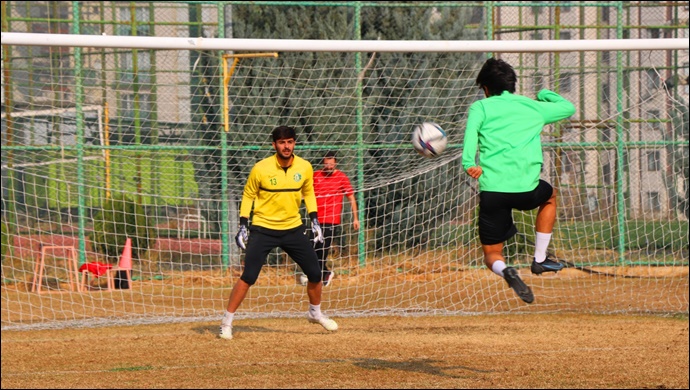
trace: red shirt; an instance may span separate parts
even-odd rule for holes
[[[323,224],[340,224],[343,202],[343,196],[353,194],[354,192],[349,179],[345,173],[336,169],[331,175],[326,175],[323,170],[315,171],[313,176],[314,182],[314,187],[317,203],[317,209],[319,222]]]

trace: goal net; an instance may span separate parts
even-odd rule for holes
[[[4,59],[2,86],[5,111],[2,117],[2,188],[3,200],[2,329],[221,319],[231,288],[243,270],[242,254],[233,244],[243,186],[254,163],[271,154],[270,131],[278,125],[294,126],[298,133],[296,153],[320,169],[324,152],[336,150],[339,169],[348,175],[355,189],[361,230],[353,229],[353,213],[347,201],[328,264],[337,275],[324,291],[322,307],[331,316],[462,314],[509,312],[688,313],[688,48],[675,39],[588,41],[351,42],[194,39],[88,36],[3,33],[3,43],[14,55]],[[522,303],[504,281],[484,266],[477,231],[478,183],[463,172],[460,159],[469,104],[484,97],[475,82],[479,68],[490,54],[512,63],[518,75],[517,93],[533,98],[542,87],[558,92],[577,106],[574,116],[544,128],[542,177],[558,188],[558,218],[548,252],[567,267],[556,275],[533,276],[528,269],[533,257],[535,212],[513,212],[519,233],[507,242],[503,254],[537,296],[532,306]],[[279,248],[270,254],[259,278],[238,311],[238,317],[302,317],[308,301],[296,266]],[[410,138],[414,125],[426,121],[436,122],[448,133],[448,149],[438,158],[424,158],[413,150]],[[127,237],[132,240],[132,280],[118,283],[121,274],[98,271],[99,265],[116,267],[123,257]],[[61,251],[44,251],[51,246],[76,248],[76,272],[69,264],[72,258]],[[55,68],[38,54],[60,52],[63,65]],[[50,76],[37,83],[31,73],[42,71]],[[36,276],[39,264],[56,269]]]

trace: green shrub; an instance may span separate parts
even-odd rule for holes
[[[115,195],[106,201],[102,209],[94,218],[94,230],[91,238],[96,251],[105,255],[110,262],[116,262],[122,252],[127,238],[131,238],[132,244],[132,258],[139,259],[147,251],[154,241],[154,229],[151,225],[151,220],[145,213],[144,208],[123,195]]]

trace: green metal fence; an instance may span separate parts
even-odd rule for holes
[[[220,131],[220,53],[191,52],[179,66],[165,66],[154,50],[106,50],[3,46],[3,107],[5,114],[2,124],[3,214],[18,233],[40,229],[40,221],[73,215],[83,257],[91,219],[111,190],[132,194],[162,221],[181,214],[205,202],[205,216],[215,237],[222,239],[227,265],[230,249],[227,241],[235,211],[232,197],[223,196],[243,183],[248,163],[267,151],[263,132],[242,137]],[[353,40],[394,39],[608,39],[688,37],[687,3],[683,2],[285,2],[100,2],[8,1],[2,3],[2,31],[51,33],[239,38],[342,39]],[[635,242],[655,237],[655,248],[670,248],[672,252],[687,251],[688,186],[687,53],[662,51],[657,60],[645,62],[630,53],[598,52],[593,63],[581,53],[524,53],[511,57],[521,77],[531,80],[523,88],[536,88],[541,77],[552,77],[554,90],[578,89],[578,115],[569,128],[600,126],[601,132],[595,139],[560,136],[561,128],[544,144],[552,158],[553,180],[574,193],[561,222],[574,221],[571,232],[597,219],[607,219],[615,227],[600,246],[616,249],[620,261],[644,262],[644,248]],[[377,192],[367,166],[383,161],[382,157],[370,158],[371,150],[380,150],[389,165],[394,157],[385,153],[410,148],[401,142],[406,130],[390,139],[365,124],[372,108],[364,108],[366,85],[356,89],[356,104],[348,106],[358,113],[339,125],[356,130],[339,138],[323,138],[304,147],[307,155],[316,160],[323,150],[336,148],[355,152],[342,166],[355,178],[360,205],[384,201],[390,188]],[[649,82],[665,87],[673,98],[655,113],[637,111],[631,84]],[[666,174],[649,186],[631,164],[633,153]],[[368,53],[355,53],[333,63],[334,69],[345,63],[358,75],[367,67]],[[601,152],[594,183],[584,179],[588,153],[594,149]],[[639,221],[664,221],[652,231],[667,231],[666,238],[633,227]],[[187,107],[160,98],[176,92],[176,86],[190,96]],[[262,111],[239,112],[237,117],[254,115],[251,125],[268,125],[276,116],[262,122]],[[593,196],[596,207],[609,209],[603,217],[583,216]],[[634,136],[640,127],[659,130],[657,139]],[[560,179],[567,168],[584,178],[570,183]],[[364,231],[357,236],[361,257],[366,255]],[[450,54],[446,60],[469,63],[479,61]],[[461,133],[451,138],[451,150],[461,148]],[[109,110],[108,114],[83,110],[93,105]],[[263,70],[269,60],[262,60],[248,74]],[[461,123],[462,113],[445,119],[447,123]],[[375,220],[363,206],[360,215],[362,220]],[[382,208],[388,220],[398,211]],[[430,17],[442,18],[443,24],[429,24]],[[185,121],[174,114],[189,109]],[[668,186],[661,192],[648,188],[661,184]],[[466,78],[470,83],[474,68],[468,67]],[[306,63],[309,53],[294,58]],[[425,223],[410,217],[410,225]],[[459,175],[456,169],[442,174]],[[96,159],[110,153],[105,161]]]

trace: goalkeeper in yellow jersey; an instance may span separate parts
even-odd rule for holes
[[[315,241],[323,242],[323,234],[318,220],[316,199],[313,184],[313,169],[311,164],[293,153],[296,142],[296,132],[292,127],[278,126],[272,132],[272,145],[277,153],[256,163],[252,169],[245,185],[240,210],[240,222],[239,231],[236,236],[236,243],[245,252],[244,271],[234,286],[229,298],[226,312],[221,322],[220,337],[226,339],[232,339],[232,323],[234,315],[250,288],[256,281],[269,252],[277,247],[282,248],[301,268],[308,278],[307,291],[309,301],[308,322],[321,324],[327,331],[335,331],[338,327],[336,322],[322,314],[320,307],[322,290],[321,269],[315,251],[309,238],[304,234],[305,228],[299,210],[303,198],[311,221],[311,228]],[[253,214],[251,227],[249,227],[249,218],[253,205]]]
[[[476,81],[487,98],[474,102],[470,107],[466,127],[462,160],[463,168],[469,176],[479,181],[479,206],[478,231],[486,266],[498,275],[503,277],[523,301],[531,303],[535,300],[532,291],[520,278],[515,268],[506,266],[503,254],[503,243],[517,233],[512,217],[512,209],[527,210],[539,209],[536,220],[536,241],[534,257],[531,267],[531,273],[556,272],[562,269],[563,265],[548,258],[546,253],[556,218],[556,189],[540,178],[543,159],[540,135],[544,125],[568,118],[575,113],[574,105],[556,93],[545,89],[538,92],[536,100],[515,94],[516,74],[512,66],[500,59],[490,58],[485,63],[479,73]],[[477,149],[479,154],[477,163]]]

